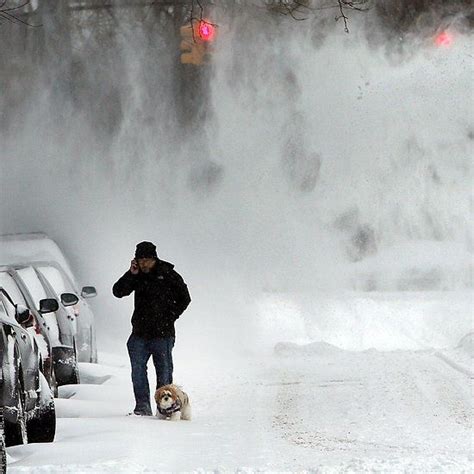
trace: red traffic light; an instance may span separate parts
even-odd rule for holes
[[[201,20],[199,23],[198,29],[199,37],[204,41],[211,41],[214,39],[215,33],[215,26],[205,21]]]
[[[445,31],[443,31],[437,35],[435,39],[435,43],[437,47],[448,47],[452,45],[453,41],[453,37],[449,32]]]

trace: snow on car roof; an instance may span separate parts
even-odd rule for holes
[[[54,261],[61,265],[73,282],[76,281],[74,277],[68,262],[57,244],[50,238],[45,233],[28,233],[8,234],[0,235],[0,265],[28,264],[33,262],[42,261]]]

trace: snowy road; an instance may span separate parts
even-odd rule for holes
[[[468,458],[472,449],[471,426],[472,420],[471,379],[464,374],[454,370],[432,352],[389,352],[368,351],[360,353],[342,352],[336,355],[320,357],[314,362],[309,359],[295,371],[290,385],[292,361],[287,361],[286,383],[280,386],[277,397],[278,402],[274,424],[283,437],[295,445],[312,450],[319,457],[349,460],[353,458],[360,459],[352,468],[369,467],[371,461],[378,467],[403,469],[411,467],[429,470],[441,469],[445,471],[460,470],[468,465]]]
[[[59,417],[56,442],[51,445],[30,445],[8,449],[11,473],[108,472],[217,471],[282,471],[357,472],[368,470],[391,472],[467,472],[472,466],[472,378],[449,365],[432,351],[347,352],[322,343],[303,351],[292,346],[281,345],[276,356],[265,359],[238,359],[224,361],[217,367],[212,367],[211,361],[196,361],[176,374],[178,382],[182,382],[192,399],[194,418],[191,422],[171,422],[124,416],[132,405],[127,358],[103,354],[102,359],[107,365],[95,366],[82,364],[83,385],[62,387],[57,407]]]

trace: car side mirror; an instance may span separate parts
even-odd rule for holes
[[[69,306],[73,306],[79,302],[79,298],[73,293],[62,293],[60,297],[61,301],[61,302],[65,307]]]
[[[59,305],[57,300],[53,298],[46,298],[48,299],[44,299],[40,300],[39,305],[39,312],[43,314],[57,311],[59,309]]]
[[[29,309],[25,306],[18,304],[16,305],[15,306],[15,318],[17,322],[21,325],[25,324],[30,320],[32,316]]]
[[[92,286],[84,286],[81,291],[81,296],[84,298],[91,298],[96,296],[97,294],[96,288]]]

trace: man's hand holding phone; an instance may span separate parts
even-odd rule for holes
[[[136,259],[133,259],[131,262],[130,271],[133,275],[137,275],[139,272],[139,267],[137,262]]]

